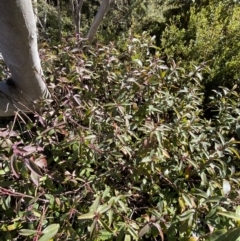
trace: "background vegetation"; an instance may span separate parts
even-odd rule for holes
[[[131,1],[124,0],[115,2],[101,25],[94,43],[90,46],[84,39],[99,4],[97,1],[84,1],[81,16],[81,34],[76,36],[71,1],[38,1],[39,50],[47,83],[53,100],[44,100],[40,111],[26,117],[21,113],[11,119],[1,119],[0,140],[0,240],[33,240],[37,241],[60,240],[145,240],[190,241],[205,240],[212,241],[237,240],[240,235],[240,197],[239,189],[240,179],[239,148],[240,140],[239,105],[240,9],[239,2],[231,0],[221,1],[210,0],[200,1],[163,1],[159,0]],[[1,76],[6,77],[8,72],[1,61]]]

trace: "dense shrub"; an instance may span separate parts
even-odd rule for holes
[[[207,76],[206,74],[204,81],[212,86],[221,85],[232,87],[239,79],[239,71],[237,66],[239,66],[240,48],[238,43],[240,28],[239,22],[240,10],[239,3],[231,1],[209,1],[208,5],[201,7],[197,4],[190,9],[190,18],[187,27],[184,27],[177,21],[181,18],[177,17],[172,22],[165,30],[162,35],[161,42],[161,46],[166,55],[173,57],[178,61],[181,61],[185,63],[186,67],[193,64],[197,64],[204,62],[210,67],[211,71]]]
[[[239,95],[235,87],[231,89],[224,87],[215,92],[212,100],[218,111],[216,118],[212,120],[204,120],[202,107],[203,97],[203,77],[204,65],[194,66],[188,71],[171,60],[164,62],[158,52],[152,56],[148,48],[154,48],[153,40],[145,34],[128,38],[122,42],[120,49],[112,43],[107,46],[99,44],[94,47],[85,46],[79,47],[70,43],[55,50],[43,45],[45,49],[40,49],[49,88],[53,96],[53,102],[44,103],[41,110],[28,118],[18,117],[1,129],[0,136],[0,192],[1,214],[0,235],[3,240],[50,240],[54,235],[54,240],[155,240],[225,240],[227,234],[231,241],[240,233],[238,226],[239,214],[239,156],[235,130],[239,113]]]

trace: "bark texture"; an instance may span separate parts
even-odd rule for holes
[[[102,0],[102,1],[96,16],[95,17],[90,29],[87,35],[87,38],[90,43],[92,42],[95,36],[99,26],[102,21],[103,17],[105,16],[109,9],[111,4],[112,0]]]
[[[32,103],[42,97],[48,97],[49,95],[47,88],[42,78],[42,72],[40,60],[38,52],[37,41],[37,32],[35,19],[31,0],[0,0],[0,52],[2,53],[4,60],[10,71],[11,75],[11,79],[8,81],[0,81],[0,116],[9,116],[14,115],[15,111],[20,110],[26,112],[33,110],[35,105]]]

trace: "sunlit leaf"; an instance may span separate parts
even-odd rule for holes
[[[240,221],[240,215],[237,214],[229,211],[227,212],[217,212],[217,214],[230,218],[234,219],[235,220]]]
[[[195,206],[193,201],[191,200],[190,196],[184,193],[182,193],[182,196],[186,204],[191,208]]]
[[[31,179],[36,186],[39,186],[39,177],[35,172],[31,171],[30,178],[31,176]]]
[[[126,214],[127,212],[127,207],[125,203],[123,203],[120,199],[118,202],[121,207]]]
[[[126,234],[124,238],[124,241],[131,241],[131,236],[127,234]]]
[[[89,213],[87,213],[80,216],[78,216],[78,219],[82,220],[89,219],[93,219],[95,216],[95,214],[91,212]]]
[[[224,179],[223,182],[223,193],[225,196],[228,195],[231,190],[231,186],[229,182],[228,181]]]
[[[97,196],[97,197],[94,202],[90,208],[91,211],[95,212],[97,209],[100,203],[101,197],[102,196]]]
[[[42,232],[44,235],[38,240],[41,241],[48,241],[57,234],[58,230],[59,230],[60,226],[59,224],[50,224],[49,226],[45,228]]]
[[[179,216],[179,220],[182,221],[188,220],[188,219],[194,215],[195,211],[196,210],[191,209],[186,211],[180,215]]]
[[[30,236],[37,233],[39,231],[36,230],[22,229],[20,231],[19,229],[19,234],[23,236]]]
[[[101,214],[107,212],[111,207],[111,205],[105,205],[107,204],[103,205],[98,206],[98,207],[96,211]]]
[[[14,222],[14,223],[7,225],[3,225],[1,228],[1,230],[7,232],[12,231],[17,229],[19,224],[17,223],[19,222]]]

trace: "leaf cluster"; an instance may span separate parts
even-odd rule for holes
[[[203,82],[204,64],[186,69],[171,59],[167,62],[163,61],[154,43],[154,39],[145,34],[136,36],[130,36],[121,42],[120,46],[115,44],[90,46],[69,41],[57,48],[51,47],[44,43],[40,46],[44,71],[52,99],[43,101],[41,110],[26,118],[20,114],[6,126],[0,130],[0,214],[1,218],[0,235],[5,240],[83,240],[223,240],[227,237],[234,241],[239,234],[239,143],[237,135],[240,97],[236,86],[230,89],[222,87],[214,92],[212,99],[217,111],[216,118],[209,120],[204,119],[203,110],[204,89]],[[151,55],[152,48],[157,50]]]

